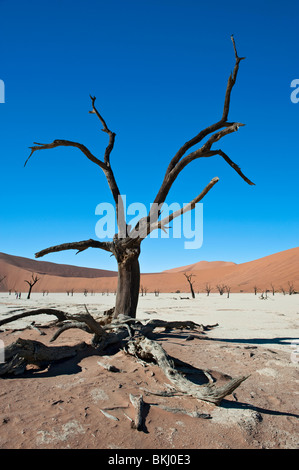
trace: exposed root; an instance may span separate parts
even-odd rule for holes
[[[79,350],[83,349],[86,345],[86,343],[81,343],[75,346],[69,346],[49,347],[37,341],[19,338],[19,339],[5,348],[5,362],[0,365],[0,376],[8,374],[19,374],[24,372],[27,364],[34,364],[41,365],[50,364],[54,362],[63,360],[75,356]]]
[[[239,377],[231,380],[226,384],[218,388],[214,383],[198,386],[193,383],[181,375],[174,367],[174,366],[164,350],[156,341],[153,341],[145,337],[140,337],[128,343],[128,353],[138,357],[148,362],[154,362],[162,369],[166,376],[171,382],[177,390],[182,392],[187,395],[192,396],[197,399],[210,402],[218,405],[224,397],[231,394],[247,377],[245,376]]]
[[[159,343],[146,336],[153,335],[156,328],[162,328],[167,331],[174,329],[183,329],[196,330],[202,333],[218,325],[210,325],[206,326],[197,324],[191,321],[173,321],[151,320],[144,323],[140,321],[123,315],[113,318],[113,309],[108,311],[102,316],[96,319],[91,315],[85,305],[85,312],[77,314],[72,314],[52,309],[40,309],[22,313],[2,320],[1,324],[31,315],[44,314],[56,315],[60,323],[60,327],[50,341],[55,341],[63,332],[72,328],[79,328],[93,335],[91,343],[96,349],[98,353],[111,345],[119,350],[125,347],[126,352],[147,364],[151,362],[157,364],[175,388],[170,392],[165,392],[163,396],[173,396],[179,394],[191,397],[218,405],[224,397],[231,394],[247,377],[241,376],[233,379],[221,386],[217,386],[209,371],[199,370],[177,359],[169,357]],[[15,374],[25,370],[27,364],[47,364],[74,356],[83,344],[72,347],[65,346],[61,347],[48,347],[36,341],[19,339],[5,349],[5,357],[6,363],[0,366],[0,375]],[[139,429],[141,420],[140,415],[143,404],[142,395],[140,399],[132,396],[131,400],[139,414],[134,421],[134,426]],[[182,373],[202,374],[209,383],[198,385],[187,379]]]
[[[42,308],[28,311],[18,314],[12,316],[4,319],[0,320],[0,326],[29,316],[39,315],[43,314],[52,315],[56,316],[59,321],[62,321],[67,320],[67,314],[64,312],[59,310],[48,308],[49,309]]]

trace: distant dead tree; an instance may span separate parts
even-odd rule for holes
[[[254,290],[254,294],[257,295],[258,289],[259,288],[255,285],[253,288]]]
[[[209,283],[206,283],[205,288],[205,290],[207,294],[208,297],[211,291],[211,287]]]
[[[295,292],[294,286],[293,282],[288,281],[288,291],[289,295],[293,295]]]
[[[194,274],[189,274],[185,272],[184,275],[186,278],[189,284],[190,289],[192,297],[193,298],[195,298],[195,295],[193,287],[194,281],[192,283],[192,277],[196,277],[195,276]]]
[[[275,295],[275,288],[273,284],[271,282],[271,288],[273,296]]]
[[[230,294],[231,287],[227,285],[225,286],[225,290],[227,293],[227,298],[229,298]]]
[[[160,291],[157,289],[155,289],[154,292],[155,296],[159,296]]]
[[[225,285],[223,284],[217,284],[216,287],[220,295],[224,295],[223,294],[225,290]]]
[[[6,275],[4,275],[4,276],[0,278],[0,284],[3,282],[6,277]]]
[[[265,300],[269,299],[268,298],[268,294],[269,290],[267,289],[265,290],[263,290],[261,294],[260,299]]]
[[[141,296],[148,294],[147,293],[148,289],[142,285],[140,286]]]
[[[31,278],[28,282],[28,280],[23,281],[26,282],[29,286],[29,290],[28,292],[27,299],[30,299],[31,292],[33,287],[40,279],[36,274],[35,276],[33,272]]]
[[[280,289],[284,296],[285,294],[286,296],[286,291],[284,287],[280,287]]]

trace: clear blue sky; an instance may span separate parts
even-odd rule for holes
[[[192,200],[215,175],[221,179],[204,200],[204,242],[199,250],[184,250],[184,240],[145,240],[142,245],[141,268],[142,272],[152,272],[203,260],[225,260],[240,263],[298,246],[299,105],[291,102],[291,81],[299,78],[298,59],[298,1],[215,1],[211,3],[198,0],[28,0],[0,0],[1,30],[0,77],[5,83],[5,103],[0,104],[1,134],[0,144],[1,168],[0,251],[34,259],[35,252],[52,245],[95,237],[96,204],[112,200],[104,174],[77,149],[63,148],[36,152],[25,169],[24,164],[33,142],[51,142],[55,139],[67,139],[83,143],[102,159],[108,136],[102,132],[95,116],[89,114],[91,93],[97,97],[97,105],[110,127],[117,135],[111,160],[121,192],[127,195],[128,202],[143,202],[149,205],[158,190],[170,159],[181,145],[207,126],[221,117],[227,78],[234,65],[234,55],[229,35],[234,34],[239,54],[247,59],[241,62],[237,83],[233,91],[229,120],[246,123],[238,132],[223,138],[221,147],[257,185],[249,187],[219,156],[195,161],[177,178],[167,201],[183,204]],[[43,260],[116,270],[116,260],[100,250],[90,249],[76,256],[74,251],[48,255]]]

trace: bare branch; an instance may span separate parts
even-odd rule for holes
[[[239,166],[232,161],[222,150],[217,150],[217,153],[224,158],[225,161],[240,175],[243,179],[245,181],[250,185],[255,185],[255,183],[254,183],[245,176],[242,172]]]
[[[217,151],[211,150],[212,145],[223,137],[238,130],[240,126],[244,126],[244,124],[236,122],[227,122],[228,114],[229,110],[231,93],[236,81],[240,61],[244,59],[238,56],[234,39],[232,35],[232,40],[235,56],[235,64],[234,69],[229,78],[226,90],[223,112],[222,118],[217,122],[207,127],[201,131],[194,137],[185,143],[178,151],[172,159],[168,167],[163,181],[154,202],[160,204],[164,202],[173,183],[180,172],[189,163],[197,158],[204,157],[209,157],[220,153]],[[181,159],[189,149],[193,147],[210,134],[213,134],[200,149],[196,150],[188,155],[182,160]],[[237,170],[237,165],[233,164],[236,166],[231,165],[248,184],[253,184],[248,178],[244,177],[243,173]]]
[[[33,287],[40,279],[36,274],[35,276],[33,272],[31,278],[31,280],[30,281],[26,280],[23,282],[25,282],[31,287]]]
[[[103,242],[91,239],[88,240],[78,242],[66,243],[59,245],[53,246],[36,253],[34,257],[38,258],[42,257],[50,253],[68,250],[74,249],[77,250],[77,254],[89,248],[98,248],[111,252],[112,242]]]
[[[226,121],[228,116],[230,104],[231,91],[236,82],[239,66],[240,61],[245,59],[245,57],[241,57],[241,58],[238,56],[234,38],[232,34],[231,39],[233,44],[235,55],[235,60],[236,60],[233,72],[232,73],[229,77],[225,96],[224,106],[222,120]]]
[[[225,122],[227,121],[230,103],[230,100],[232,89],[235,84],[239,68],[239,64],[241,60],[245,59],[245,57],[239,58],[237,54],[235,42],[233,36],[231,37],[233,44],[235,55],[235,60],[236,60],[233,72],[230,76],[228,80],[227,89],[226,89],[224,106],[222,118],[217,122],[207,127],[201,131],[194,137],[188,141],[180,148],[171,161],[168,167],[166,174],[170,173],[170,172],[175,166],[181,158],[189,149],[202,141],[205,137],[214,132],[224,127],[228,127],[235,123]]]
[[[106,148],[103,161],[94,156],[87,147],[80,143],[67,140],[61,140],[59,139],[47,144],[34,142],[35,146],[29,147],[31,152],[24,165],[25,166],[35,151],[49,149],[64,146],[69,146],[77,148],[83,152],[88,159],[100,167],[104,172],[116,206],[118,227],[120,232],[124,233],[126,229],[126,226],[123,202],[112,170],[110,164],[110,154],[113,148],[116,134],[110,131],[105,121],[94,105],[96,97],[91,97],[93,110],[89,112],[97,115],[103,125],[103,131],[109,135],[109,143]]]
[[[180,209],[170,214],[166,217],[160,221],[153,222],[148,224],[147,229],[149,233],[156,229],[161,229],[166,228],[165,226],[170,223],[173,219],[180,216],[189,211],[194,209],[196,204],[204,197],[219,180],[219,178],[215,176],[209,183],[201,192],[197,197],[187,204]]]
[[[104,161],[107,166],[110,166],[110,154],[113,149],[116,135],[114,132],[110,131],[105,121],[98,111],[94,104],[96,99],[96,97],[94,97],[90,96],[90,97],[92,101],[92,111],[89,111],[89,113],[94,114],[96,114],[103,126],[103,127],[102,131],[107,133],[109,136],[109,143],[106,149],[104,156]]]
[[[28,311],[0,320],[0,326],[4,325],[4,324],[18,320],[29,316],[45,314],[51,315],[55,315],[59,321],[63,321],[67,319],[67,314],[61,310],[57,310],[49,308],[39,308],[41,309],[37,309]]]
[[[104,161],[106,168],[104,171],[111,191],[115,202],[117,215],[117,222],[119,231],[122,237],[126,235],[126,226],[124,208],[123,201],[112,170],[110,163],[110,155],[113,149],[115,140],[116,134],[109,129],[104,119],[95,106],[96,97],[90,96],[92,103],[92,111],[89,111],[89,113],[94,114],[98,117],[103,127],[102,131],[109,135],[109,142],[106,148],[104,156]]]
[[[93,155],[87,148],[87,147],[82,144],[75,142],[67,140],[62,140],[58,139],[51,142],[53,143],[46,144],[34,142],[35,146],[29,147],[31,150],[31,152],[24,165],[25,166],[35,151],[39,150],[50,149],[63,146],[69,146],[77,148],[83,152],[87,157],[90,160],[94,163],[101,167],[103,170],[107,169],[106,164]]]

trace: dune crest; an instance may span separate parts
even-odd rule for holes
[[[188,292],[188,286],[183,273],[190,270],[194,275],[194,288],[196,292],[204,292],[206,283],[210,283],[214,292],[217,284],[224,284],[230,286],[232,292],[253,292],[254,286],[258,287],[259,291],[271,290],[272,284],[277,292],[282,288],[288,291],[288,283],[292,283],[297,291],[299,290],[299,247],[297,247],[245,263],[237,264],[231,262],[217,261],[210,262],[202,261],[189,265],[175,268],[159,273],[141,274],[141,284],[150,292],[157,290],[161,292]],[[65,292],[73,289],[77,293],[85,290],[97,292],[115,291],[117,284],[117,272],[105,270],[79,267],[34,260],[0,253],[0,275],[6,277],[0,286],[0,291],[26,291],[25,279],[30,278],[32,272],[39,274],[40,280],[35,287],[35,292],[41,292],[47,290],[51,292]]]

